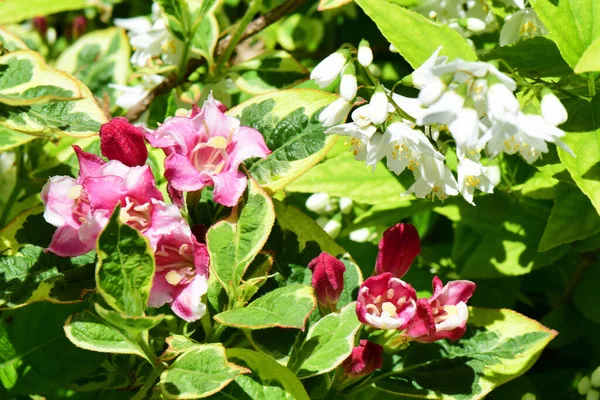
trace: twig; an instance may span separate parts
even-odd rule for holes
[[[307,0],[288,0],[278,7],[264,15],[258,17],[248,24],[240,39],[240,43],[246,39],[258,33],[287,14],[293,11]],[[126,117],[129,121],[135,121],[146,111],[154,99],[160,95],[168,92],[179,83],[176,74],[170,74],[162,83],[157,86],[143,99],[135,105],[127,112]],[[220,39],[217,44],[215,53],[216,57],[224,53],[232,39],[232,33]],[[202,59],[191,59],[188,64],[185,76],[186,78],[206,61]]]

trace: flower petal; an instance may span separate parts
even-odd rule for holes
[[[376,263],[376,271],[378,275],[387,272],[391,272],[394,277],[401,278],[407,272],[416,256],[420,254],[420,240],[419,235],[416,229],[412,224],[400,223],[390,228],[384,232],[383,237],[379,244],[379,251]]]
[[[218,203],[231,208],[237,204],[245,189],[246,188],[247,180],[246,176],[242,172],[236,171],[228,171],[213,176],[214,187],[213,196],[213,200]]]
[[[271,153],[266,144],[264,138],[260,132],[255,129],[244,126],[239,128],[238,132],[232,137],[232,142],[227,149],[230,159],[229,165],[231,169],[237,170],[240,163],[247,159],[256,157],[265,158]]]
[[[208,184],[210,184],[210,180],[205,178],[203,180],[203,174],[198,172],[187,157],[178,153],[171,153],[165,160],[165,177],[174,189],[187,192],[201,189]]]
[[[175,314],[186,321],[191,322],[198,320],[206,313],[206,305],[201,302],[201,297],[207,292],[208,288],[206,276],[197,274],[189,285],[175,287],[173,294],[173,302],[171,303],[171,307]]]

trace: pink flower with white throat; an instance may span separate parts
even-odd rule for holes
[[[379,329],[403,329],[415,315],[416,309],[416,293],[411,285],[393,276],[389,271],[382,274],[371,277],[364,281],[359,290],[356,307],[357,316],[360,322],[367,324]]]
[[[465,280],[451,281],[444,286],[441,280],[436,275],[433,279],[433,295],[427,299],[419,299],[417,306],[417,314],[406,328],[406,335],[416,342],[428,343],[446,338],[454,341],[459,339],[465,334],[468,317],[468,308],[466,304],[476,288],[475,283]]]
[[[148,166],[129,167],[116,160],[107,162],[95,155],[83,151],[77,146],[73,146],[79,160],[80,168],[79,176],[75,179],[67,176],[52,176],[42,190],[41,197],[45,207],[44,218],[57,229],[47,250],[61,256],[75,256],[84,254],[94,249],[98,235],[107,223],[110,216],[117,204],[121,204],[122,208],[121,213],[127,214],[128,224],[140,230],[150,225],[146,217],[151,201],[162,201],[162,195],[156,187],[153,176]]]
[[[159,307],[168,303],[176,315],[189,322],[197,320],[203,316],[206,311],[206,305],[201,302],[201,297],[206,293],[208,288],[207,281],[209,273],[209,255],[205,245],[198,242],[186,223],[171,232],[163,235],[158,240],[155,253],[156,269],[148,305],[152,307]]]
[[[155,131],[146,136],[152,146],[163,149],[167,156],[165,160],[165,176],[174,190],[189,192],[199,190],[207,186],[214,186],[213,198],[216,202],[229,207],[235,206],[246,188],[247,178],[239,169],[239,165],[246,159],[257,157],[266,158],[270,153],[260,132],[252,128],[241,126],[238,119],[226,116],[211,94],[200,111],[192,117],[173,117],[167,120]]]

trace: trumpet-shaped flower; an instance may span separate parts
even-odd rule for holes
[[[200,112],[193,117],[174,117],[167,120],[155,131],[146,136],[152,146],[163,149],[167,155],[165,162],[165,176],[174,190],[183,191],[196,191],[208,186],[214,186],[213,196],[215,201],[226,206],[235,206],[245,189],[247,181],[246,176],[238,170],[240,164],[246,159],[256,157],[266,158],[270,153],[260,132],[250,127],[241,127],[238,119],[225,116],[211,94]]]
[[[206,306],[201,301],[201,297],[206,293],[208,288],[207,281],[209,273],[209,255],[205,245],[198,242],[186,224],[182,224],[177,228],[160,236],[156,244],[155,256],[156,264],[156,272],[154,276],[148,305],[152,307],[159,307],[167,303],[171,306],[173,312],[181,318],[189,322],[197,320],[205,314]]]
[[[356,306],[356,310],[359,321],[380,329],[403,329],[415,315],[416,309],[416,293],[411,285],[393,276],[389,271],[369,278],[360,286]]]
[[[433,295],[427,299],[418,299],[416,315],[406,328],[406,335],[416,342],[428,343],[447,338],[451,340],[457,340],[463,336],[468,318],[468,309],[466,303],[473,293],[476,287],[474,283],[466,280],[452,281],[443,286],[442,281],[437,277],[433,277]]]
[[[489,176],[488,167],[486,167],[477,162],[465,157],[458,162],[458,184],[459,190],[464,199],[471,204],[475,205],[473,201],[474,190],[477,189],[486,193],[492,193],[494,186],[492,179]]]
[[[537,36],[543,36],[549,32],[537,15],[533,8],[523,8],[505,18],[505,22],[500,33],[499,44],[502,46],[511,44],[519,41]]]
[[[405,194],[414,193],[419,198],[423,198],[430,195],[436,197],[441,200],[445,200],[449,196],[453,196],[458,194],[458,184],[450,169],[445,165],[443,161],[436,158],[428,157],[423,157],[418,169],[414,170],[415,179],[415,183],[407,190]]]
[[[352,351],[350,356],[342,363],[345,377],[351,379],[356,379],[365,376],[382,367],[383,363],[382,352],[383,354],[383,347],[378,344],[362,339],[359,343]]]
[[[128,167],[117,160],[106,162],[92,154],[82,151],[78,146],[74,146],[80,165],[80,171],[77,179],[65,176],[52,176],[41,192],[42,200],[46,206],[44,216],[47,221],[58,228],[54,234],[48,250],[60,256],[77,256],[88,252],[94,248],[97,237],[107,222],[114,208],[119,204],[123,207],[121,213],[127,215],[127,223],[138,229],[144,230],[150,227],[150,222],[146,217],[152,201],[162,201],[162,195],[155,185],[153,176],[148,166],[136,167]]]

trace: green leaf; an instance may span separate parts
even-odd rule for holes
[[[335,157],[327,159],[314,167],[294,182],[286,186],[286,191],[308,193],[325,192],[332,196],[341,197],[347,197],[357,202],[368,204],[375,204],[388,203],[392,201],[398,201],[400,197],[406,190],[393,174],[385,166],[381,165],[374,171],[369,167],[365,166],[363,162],[355,160],[351,151]]]
[[[596,0],[562,0],[558,1],[544,0],[531,0],[531,4],[535,10],[538,16],[548,30],[550,38],[556,43],[563,57],[571,67],[575,68],[579,60],[594,41],[600,37],[600,9],[597,5]]]
[[[115,311],[109,310],[104,308],[97,303],[95,303],[94,308],[96,312],[102,319],[115,327],[128,333],[131,335],[135,335],[149,330],[153,328],[163,321],[167,317],[166,315],[148,316],[136,316],[132,317],[121,314]]]
[[[583,73],[585,72],[600,71],[600,36],[588,47],[582,55],[574,69],[577,74]]]
[[[42,0],[31,0],[27,2],[26,7],[22,2],[8,0],[3,2],[0,6],[0,25],[18,22],[38,16],[48,15],[65,11],[81,9],[89,6],[89,0],[56,0],[52,1]]]
[[[10,32],[4,29],[0,28],[0,41],[3,47],[12,52],[19,50],[27,50],[29,49],[26,43],[17,36]]]
[[[153,252],[150,246],[148,239],[141,235],[138,231],[119,221],[120,206],[113,213],[107,225],[99,236],[97,243],[98,262],[96,269],[96,279],[98,290],[108,304],[116,310],[130,316],[142,316],[144,312],[151,289],[155,266]]]
[[[82,94],[77,80],[65,73],[49,67],[37,52],[26,50],[19,50],[0,57],[0,102],[13,106],[29,105],[42,103],[52,100],[68,100],[81,98]]]
[[[105,92],[110,96],[111,102],[115,101],[114,90],[109,87],[110,84],[126,85],[130,72],[130,51],[129,42],[124,30],[119,28],[110,28],[91,32],[83,36],[61,53],[56,63],[56,67],[73,75],[82,81],[98,98],[102,98]]]
[[[561,160],[582,192],[587,195],[598,213],[600,213],[600,129],[589,132],[578,132],[568,133],[564,140],[577,157],[572,156],[563,150],[559,148],[558,153]],[[600,103],[600,97],[596,96],[594,100]]]
[[[64,326],[64,331],[69,340],[78,347],[88,350],[97,352],[123,354],[135,354],[149,361],[140,346],[124,332],[106,323],[100,317],[89,310],[82,311],[84,312],[74,314],[67,319]]]
[[[192,349],[182,354],[161,374],[160,385],[163,395],[170,399],[193,399],[207,397],[221,390],[239,375],[251,372],[250,371],[227,361],[224,347],[219,344],[205,344]]]
[[[322,374],[331,371],[343,362],[351,353],[354,346],[356,334],[361,325],[356,315],[356,303],[353,302],[343,307],[338,313],[331,313],[321,319],[309,329],[303,348],[311,348],[309,355],[304,358],[297,375],[301,378],[306,378]]]
[[[352,0],[320,0],[318,8],[319,11],[326,11],[324,10],[334,9],[343,6],[352,2]]]
[[[574,291],[573,296],[574,304],[584,316],[598,324],[600,324],[600,309],[598,306],[598,302],[600,298],[597,284],[600,280],[600,266],[597,262],[595,265],[591,265],[589,268],[585,269]],[[580,262],[588,262],[590,261],[583,260]]]
[[[235,83],[242,91],[256,95],[265,93],[274,90],[281,89],[295,85],[308,77],[308,70],[288,53],[284,51],[275,51],[275,52],[263,54],[258,57],[234,66],[230,70],[235,74],[233,79]]]
[[[292,371],[276,362],[273,358],[253,350],[235,348],[226,350],[227,357],[237,364],[246,367],[252,371],[250,375],[240,375],[233,382],[220,392],[213,396],[217,399],[239,399],[250,398],[257,399],[259,398],[273,400],[285,399],[294,400],[308,400],[309,396],[301,383]]]
[[[496,387],[505,383],[525,373],[535,362],[543,349],[557,333],[528,318],[510,310],[502,309],[498,310],[471,308],[467,331],[464,337],[457,342],[441,341],[429,344],[414,343],[393,359],[394,365],[392,375],[385,374],[379,379],[375,375],[375,384],[378,389],[404,396],[428,399],[480,399]]]
[[[562,57],[555,43],[544,37],[536,37],[531,39],[523,40],[511,45],[498,47],[488,52],[481,56],[481,60],[485,61],[499,59],[506,61],[512,68],[516,69],[524,76],[554,77],[572,74],[572,70]]]
[[[295,284],[276,289],[264,295],[243,308],[223,312],[214,316],[214,319],[221,324],[238,328],[252,329],[262,329],[271,327],[292,328],[303,330],[307,319],[316,306],[316,298],[315,300],[313,289],[308,286]]]
[[[248,197],[241,210],[235,208],[230,217],[217,223],[210,228],[207,234],[207,246],[211,260],[211,272],[219,281],[228,294],[230,298],[234,298],[238,287],[246,270],[254,258],[262,248],[267,240],[275,219],[275,215],[271,199],[253,180],[249,180]]]
[[[182,41],[186,41],[191,31],[190,20],[190,13],[187,0],[156,0],[166,18],[168,28],[175,37]]]
[[[36,137],[19,132],[8,128],[4,126],[0,126],[0,152],[2,152],[18,147],[35,139]]]
[[[274,193],[282,188],[305,172],[322,159],[333,145],[336,139],[332,136],[326,137],[324,133],[325,129],[317,119],[322,109],[338,98],[336,95],[320,91],[301,89],[280,90],[255,97],[229,110],[226,114],[240,118],[242,126],[251,126],[263,134],[268,148],[273,152],[265,159],[259,159],[247,162],[247,166],[250,172],[261,186],[269,193]]]
[[[560,183],[557,189],[554,206],[539,245],[539,251],[545,251],[562,244],[584,239],[600,231],[600,217],[588,198],[579,189],[564,183]]]
[[[354,0],[371,19],[375,22],[385,38],[391,43],[413,68],[416,68],[429,58],[439,46],[443,46],[440,55],[447,55],[450,59],[459,58],[469,61],[476,61],[477,57],[474,51],[460,34],[447,26],[435,23],[429,19],[413,11],[408,10],[387,0]]]
[[[6,397],[13,398],[15,393],[26,395],[33,393],[48,393],[65,384],[92,373],[103,360],[104,356],[79,349],[72,345],[65,336],[63,329],[63,323],[70,313],[77,311],[82,308],[78,305],[57,305],[46,303],[37,303],[24,308],[3,312],[0,324],[0,380],[3,386],[14,395]]]
[[[219,25],[217,19],[213,13],[204,16],[196,29],[194,34],[190,42],[190,49],[192,53],[198,56],[203,57],[208,60],[210,64],[214,63],[213,55],[219,38]]]
[[[164,352],[159,358],[164,361],[168,361],[193,348],[195,348],[202,345],[197,342],[185,336],[181,335],[174,335],[166,338],[165,340],[168,346]]]
[[[294,232],[297,236],[300,252],[304,249],[309,241],[316,242],[321,250],[329,253],[335,256],[343,254],[346,251],[334,241],[314,220],[297,208],[291,205],[286,204],[277,200],[273,200],[275,211],[277,218],[277,224],[282,230]]]

